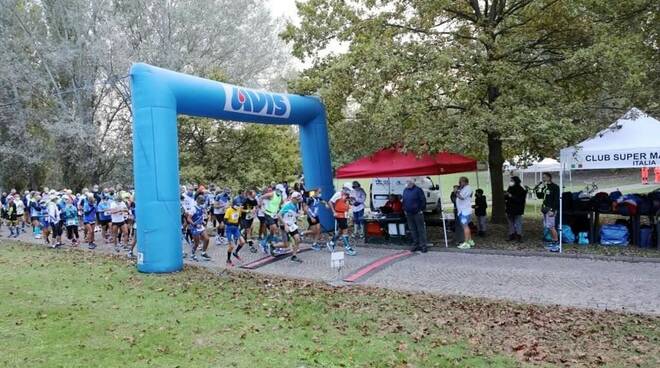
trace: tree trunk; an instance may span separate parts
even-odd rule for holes
[[[504,192],[503,177],[502,166],[503,168],[504,159],[502,149],[502,142],[498,133],[488,133],[488,154],[489,170],[491,185],[491,192],[492,206],[491,204],[492,215],[491,222],[497,224],[502,224],[506,222]]]

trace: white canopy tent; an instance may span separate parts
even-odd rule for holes
[[[560,153],[561,170],[560,175],[560,192],[563,191],[563,174],[565,170],[573,170],[633,168],[651,167],[660,166],[660,122],[636,108],[632,108],[618,120],[594,136],[576,145],[562,149]],[[562,205],[560,194],[559,226],[561,231],[563,220]],[[560,253],[562,250],[562,241],[560,233]]]

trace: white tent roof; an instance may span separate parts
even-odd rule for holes
[[[534,162],[525,167],[518,167],[506,161],[503,166],[505,171],[519,171],[524,173],[537,172],[556,172],[560,171],[561,167],[560,163],[556,159],[550,158],[545,158],[541,160]],[[517,161],[517,157],[514,158],[514,162]]]
[[[613,124],[593,137],[573,146],[561,150],[561,162],[571,169],[595,169],[651,167],[660,166],[660,122],[636,108],[632,108]]]
[[[525,168],[520,171],[527,173],[530,172],[553,172],[560,171],[561,166],[558,160],[551,158],[544,158],[543,160],[536,162]]]

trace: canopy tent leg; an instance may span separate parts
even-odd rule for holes
[[[440,213],[442,222],[444,239],[445,243],[445,248],[448,248],[448,242],[446,226],[446,221],[445,217],[443,204],[442,199],[443,198],[442,191],[441,180],[442,179],[438,178],[438,183],[439,197],[438,201],[440,205]]]
[[[563,253],[563,239],[562,235],[563,231],[563,193],[564,189],[563,185],[564,163],[561,163],[560,172],[560,176],[559,185],[560,189],[559,198],[559,228],[558,232],[559,248],[559,253]]]

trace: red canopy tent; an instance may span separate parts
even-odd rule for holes
[[[364,157],[353,162],[342,166],[336,170],[335,178],[359,178],[382,177],[400,177],[415,176],[438,175],[472,171],[476,171],[477,167],[477,161],[471,158],[458,154],[447,152],[441,152],[433,155],[427,154],[418,157],[413,153],[405,153],[393,148],[389,148],[377,152],[369,156]]]

